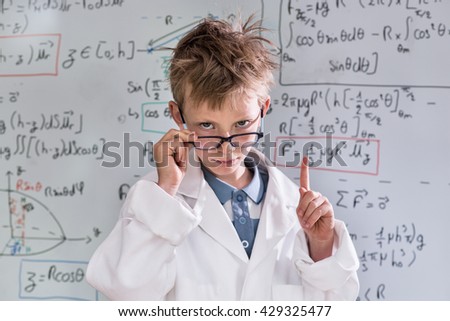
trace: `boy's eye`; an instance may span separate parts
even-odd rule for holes
[[[250,122],[251,121],[245,120],[241,121],[240,121],[236,123],[237,127],[243,127],[247,126]]]
[[[212,129],[213,127],[214,126],[210,123],[206,122],[202,123],[200,123],[200,127],[203,129]]]

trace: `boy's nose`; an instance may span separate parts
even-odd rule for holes
[[[226,154],[231,152],[236,148],[232,146],[230,142],[226,141],[228,142],[223,142],[221,146],[222,152],[224,154]]]

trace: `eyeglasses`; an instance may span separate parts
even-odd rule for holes
[[[216,136],[198,136],[196,142],[188,142],[193,144],[196,149],[203,150],[213,150],[217,149],[225,142],[229,142],[232,147],[245,149],[246,148],[256,145],[259,139],[263,137],[263,132],[251,132],[245,133],[232,135],[228,137]]]
[[[193,144],[196,149],[201,150],[209,150],[209,151],[218,149],[223,143],[228,142],[231,146],[235,148],[239,148],[243,149],[251,147],[257,144],[258,140],[263,137],[263,132],[259,131],[257,132],[253,132],[243,133],[232,135],[228,137],[216,136],[198,136],[195,142],[191,141],[187,143]],[[181,111],[181,108],[179,108],[180,113],[183,123],[185,123],[184,118]],[[263,110],[262,107],[258,119],[259,117],[263,118]]]

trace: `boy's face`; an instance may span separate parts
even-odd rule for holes
[[[199,136],[218,136],[227,137],[237,134],[242,134],[260,131],[261,117],[261,108],[265,114],[270,104],[270,98],[261,106],[255,94],[249,97],[245,96],[240,99],[236,99],[237,106],[233,109],[231,101],[226,103],[221,110],[212,110],[207,102],[197,106],[192,106],[188,99],[183,106],[182,110],[187,129],[193,131]],[[228,177],[238,177],[244,173],[245,169],[243,162],[251,147],[232,147],[229,142],[225,142],[216,149],[206,150],[196,149],[196,153],[203,165],[217,177],[226,179]],[[240,136],[240,141],[245,140],[247,136]],[[174,118],[177,122],[181,121],[175,117]],[[250,140],[253,137],[248,136]]]

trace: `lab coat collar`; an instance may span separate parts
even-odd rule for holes
[[[193,149],[192,149],[189,156],[190,158],[185,176],[178,189],[178,193],[196,200],[193,208],[194,212],[201,213],[202,219],[198,226],[219,243],[244,262],[248,262],[248,256],[240,241],[236,231],[227,213],[212,189],[206,181],[202,170],[201,169],[201,164]]]
[[[247,157],[245,162],[248,169],[252,171],[253,176],[249,184],[241,189],[255,204],[259,204],[262,200],[266,190],[267,182],[267,177],[263,177],[260,172],[257,166],[252,166],[254,162],[253,158]],[[211,187],[220,201],[222,205],[229,201],[233,196],[233,192],[237,191],[238,189],[231,185],[223,181],[212,174],[209,170],[202,166],[202,170],[205,179]]]
[[[256,150],[252,150],[250,155],[255,158],[260,169],[268,172],[269,180],[257,234],[248,269],[249,272],[260,263],[295,224],[297,219],[295,213],[299,198],[298,186],[283,177],[281,172],[275,169],[269,162],[262,153]],[[248,263],[249,259],[240,241],[235,229],[225,210],[212,189],[206,182],[203,176],[199,161],[193,149],[191,151],[187,171],[178,191],[182,195],[196,199],[194,210],[202,213],[203,217],[199,225],[202,229],[218,242],[243,261]]]
[[[272,252],[274,247],[278,244],[295,225],[299,225],[297,216],[295,215],[299,199],[298,187],[292,182],[287,179],[282,177],[282,173],[272,167],[267,167],[269,176],[269,181],[265,197],[255,241],[247,273],[251,273],[254,268],[268,255]]]

